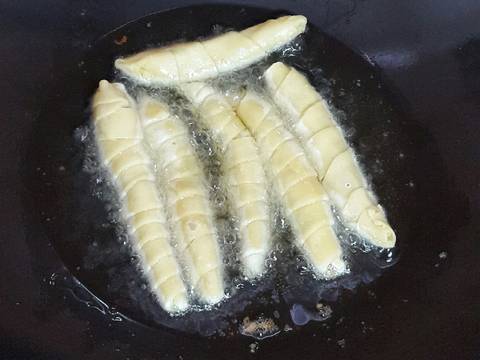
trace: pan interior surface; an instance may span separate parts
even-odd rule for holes
[[[395,311],[392,307],[408,289],[408,281],[398,282],[413,273],[418,258],[431,249],[424,240],[426,226],[431,234],[439,230],[432,224],[418,223],[428,209],[412,205],[425,194],[442,194],[446,189],[440,177],[430,181],[423,176],[426,167],[442,172],[443,168],[435,149],[422,146],[430,139],[423,129],[407,120],[398,100],[384,82],[377,68],[362,57],[311,25],[303,36],[287,49],[273,54],[265,60],[266,64],[281,60],[303,71],[336,110],[336,115],[363,165],[397,235],[398,264],[382,271],[379,266],[369,266],[372,258],[358,249],[351,275],[327,282],[315,280],[308,272],[302,273],[302,263],[272,261],[269,273],[255,284],[237,281],[231,291],[230,298],[213,310],[188,313],[181,317],[171,317],[159,308],[141,280],[127,240],[115,218],[111,205],[106,204],[100,193],[107,191],[101,179],[84,169],[94,166],[94,157],[86,155],[91,149],[92,134],[87,125],[90,117],[89,102],[100,79],[116,79],[112,63],[117,57],[180,40],[192,40],[210,35],[220,30],[240,29],[285,13],[258,8],[221,5],[175,9],[150,15],[126,24],[101,38],[80,63],[73,65],[68,81],[43,111],[31,145],[29,184],[34,190],[35,220],[48,235],[63,262],[78,281],[99,301],[118,312],[128,321],[135,321],[158,331],[176,331],[192,334],[223,336],[221,341],[235,341],[244,318],[269,318],[277,324],[280,339],[290,336],[299,339],[306,334],[315,334],[325,342],[347,339],[352,327],[365,314],[379,314],[356,331],[361,337],[373,334],[376,327],[388,326],[388,320],[383,319],[382,312]],[[333,313],[318,317],[318,303],[331,309]],[[438,233],[438,250],[444,249],[442,234]],[[411,248],[415,249],[416,255],[410,258]],[[302,317],[311,317],[303,322]]]

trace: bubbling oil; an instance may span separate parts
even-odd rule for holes
[[[244,278],[238,256],[238,221],[232,213],[228,199],[227,187],[223,181],[221,157],[218,146],[186,99],[174,88],[154,89],[132,83],[118,74],[116,80],[125,84],[130,95],[136,100],[145,93],[170,105],[171,112],[182,120],[188,128],[192,144],[203,166],[223,257],[225,273],[226,297],[221,303],[209,307],[196,301],[192,294],[192,307],[185,313],[172,315],[163,311],[149,290],[145,276],[140,276],[142,269],[141,263],[131,244],[128,225],[124,221],[125,217],[116,190],[109,173],[100,160],[94,137],[94,132],[90,125],[77,129],[75,139],[84,151],[83,171],[88,173],[92,180],[91,195],[103,201],[108,215],[105,225],[114,231],[118,240],[116,246],[107,249],[93,242],[88,245],[88,251],[83,266],[90,268],[96,268],[108,263],[107,259],[126,253],[130,253],[131,263],[122,271],[110,271],[109,282],[122,284],[112,290],[122,292],[149,323],[207,336],[216,335],[229,335],[241,333],[261,339],[270,334],[264,328],[272,329],[271,334],[290,331],[292,325],[303,325],[310,321],[324,321],[331,317],[334,305],[344,290],[351,290],[362,284],[367,284],[379,277],[384,269],[394,264],[398,258],[396,250],[379,249],[366,243],[362,238],[344,226],[336,211],[332,209],[336,220],[335,229],[342,244],[348,269],[347,273],[328,279],[318,278],[295,247],[291,229],[279,206],[271,195],[272,249],[265,261],[265,272],[262,278],[251,280]],[[258,63],[242,70],[213,79],[209,82],[225,95],[234,106],[243,90],[248,86],[265,95],[261,75],[273,61],[286,60],[293,66],[304,45],[301,38]],[[307,68],[321,88],[317,89],[329,99],[329,80],[322,77],[321,69],[309,67],[308,59],[302,59],[298,66],[301,70]],[[350,125],[344,127],[346,114],[335,109],[330,105],[333,113],[346,134],[347,140],[354,132],[354,127]]]

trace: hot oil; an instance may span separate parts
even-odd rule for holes
[[[151,89],[135,85],[120,77],[116,80],[124,82],[131,96],[137,98],[145,93],[168,103],[172,112],[188,125],[192,145],[203,165],[223,255],[226,281],[226,297],[221,303],[213,306],[206,306],[193,300],[193,308],[184,314],[171,315],[162,310],[150,292],[145,278],[141,276],[139,261],[130,245],[128,230],[119,200],[109,175],[99,160],[92,128],[86,127],[77,130],[76,140],[85,151],[84,169],[92,178],[91,195],[103,200],[109,219],[104,225],[115,232],[116,243],[100,244],[96,239],[89,244],[83,266],[92,269],[98,268],[108,272],[109,290],[114,298],[124,299],[123,309],[134,317],[154,326],[161,325],[180,330],[205,335],[232,335],[239,332],[245,335],[261,338],[292,330],[292,325],[303,325],[310,321],[326,321],[335,314],[335,305],[345,291],[353,291],[361,284],[367,284],[379,277],[384,269],[394,264],[398,255],[395,250],[381,250],[366,244],[364,240],[344,227],[334,208],[337,233],[342,242],[348,269],[347,273],[328,280],[320,278],[312,272],[302,255],[295,249],[293,236],[287,220],[272,196],[271,212],[272,224],[272,250],[265,262],[265,274],[261,279],[247,280],[243,277],[238,259],[238,230],[235,219],[229,206],[226,186],[222,181],[221,155],[209,132],[203,127],[198,115],[176,89]],[[355,127],[348,119],[345,113],[336,109],[331,100],[334,95],[330,88],[336,80],[324,78],[322,69],[301,55],[304,41],[301,39],[259,63],[246,69],[214,79],[210,83],[223,92],[235,107],[243,90],[248,87],[264,93],[261,75],[272,62],[282,60],[302,70],[307,69],[322,95],[327,98],[335,116],[349,140],[355,137]],[[382,170],[371,173],[375,178]],[[116,262],[111,259],[129,259]],[[114,264],[110,269],[104,264]]]

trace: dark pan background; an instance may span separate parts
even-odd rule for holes
[[[125,321],[112,321],[116,314],[104,315],[93,306],[75,300],[83,294],[70,294],[57,284],[70,282],[69,275],[46,237],[31,225],[27,198],[36,196],[24,181],[29,155],[27,151],[44,104],[58,93],[56,85],[97,38],[128,21],[162,9],[203,3],[199,1],[52,1],[0,1],[0,204],[0,359],[235,359],[239,358],[286,359],[471,359],[480,359],[480,269],[479,265],[480,235],[480,145],[480,2],[473,0],[451,2],[418,0],[392,1],[373,0],[267,1],[236,1],[232,3],[258,6],[308,15],[310,21],[381,68],[384,80],[397,98],[408,118],[422,133],[424,152],[433,154],[441,160],[441,169],[431,168],[419,169],[434,185],[441,173],[444,188],[440,199],[433,195],[423,204],[412,203],[412,207],[426,207],[426,215],[417,222],[444,230],[445,239],[427,238],[421,240],[447,244],[448,259],[440,261],[437,250],[424,255],[413,270],[389,285],[392,289],[408,289],[406,297],[387,296],[385,309],[361,315],[369,321],[383,321],[385,327],[350,342],[346,336],[345,347],[327,343],[316,338],[284,337],[282,341],[271,339],[261,342],[255,356],[248,353],[252,339],[244,338],[231,342],[187,336],[171,332],[162,333]],[[360,324],[352,323],[352,332],[361,331]],[[409,247],[414,248],[416,239],[409,239]]]

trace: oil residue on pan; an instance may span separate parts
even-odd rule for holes
[[[170,16],[168,12],[149,16],[128,24],[109,34],[95,44],[89,57],[82,61],[81,67],[88,79],[79,92],[84,98],[70,99],[69,116],[76,117],[62,136],[54,139],[48,134],[41,141],[52,142],[54,163],[63,168],[62,174],[54,179],[56,206],[45,210],[45,218],[52,218],[51,212],[55,212],[55,222],[48,221],[50,227],[55,226],[54,245],[67,266],[91,292],[129,317],[150,326],[163,326],[191,333],[229,335],[241,333],[260,338],[280,332],[287,332],[310,321],[325,323],[342,317],[342,309],[351,300],[349,294],[365,287],[397,261],[399,249],[380,251],[366,247],[360,239],[338,225],[339,233],[348,254],[350,273],[333,280],[320,280],[315,278],[302,258],[289,246],[291,233],[287,223],[278,212],[274,214],[274,249],[267,261],[268,274],[258,281],[248,282],[243,279],[234,260],[226,263],[229,288],[226,300],[208,310],[198,306],[183,316],[172,316],[163,311],[153,299],[136,268],[136,259],[131,251],[125,229],[118,217],[119,207],[107,177],[100,169],[89,123],[88,100],[99,79],[106,77],[111,80],[120,79],[112,70],[113,59],[124,54],[177,40],[174,36],[190,40],[210,34],[222,24],[190,26],[164,36],[154,26]],[[258,86],[258,77],[269,64],[281,60],[303,71],[335,110],[335,115],[360,158],[360,162],[372,177],[371,182],[397,232],[401,248],[408,240],[408,221],[401,217],[416,190],[404,159],[413,158],[413,150],[402,131],[401,114],[394,107],[375,70],[363,59],[310,25],[307,33],[288,47],[273,54],[262,63],[218,80],[217,85],[232,89],[250,81],[252,86]],[[223,223],[221,236],[226,254],[235,254],[235,240],[229,215],[224,209],[224,195],[218,177],[218,158],[206,134],[192,125],[191,130],[207,169],[219,223]],[[68,117],[55,114],[60,124]],[[155,96],[172,96],[167,92],[158,92]],[[120,43],[114,39],[124,37],[129,40]],[[264,13],[264,19],[275,15]],[[129,83],[131,92],[138,91]],[[78,114],[72,114],[72,109],[78,110]],[[224,256],[231,260],[235,256]]]

